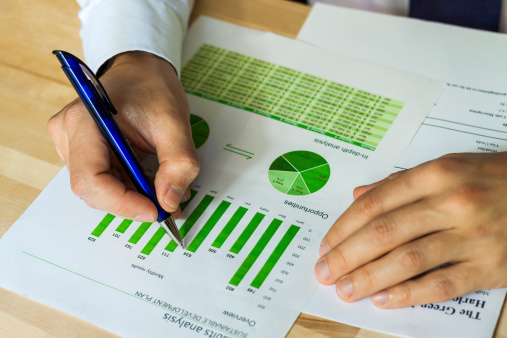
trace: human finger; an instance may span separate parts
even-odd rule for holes
[[[160,121],[161,132],[153,136],[154,143],[159,163],[159,167],[155,177],[155,186],[158,199],[163,208],[170,212],[176,210],[187,192],[187,200],[189,196],[188,187],[198,175],[200,166],[192,139],[189,121],[185,119],[180,115],[167,116],[169,117],[164,121]]]
[[[62,160],[66,163],[68,162],[68,156],[69,152],[68,145],[69,142],[65,127],[64,121],[66,112],[70,110],[80,110],[84,112],[86,110],[81,100],[77,98],[66,106],[59,112],[51,117],[48,121],[47,126],[48,131],[55,145],[55,149]]]
[[[405,281],[447,263],[459,261],[463,259],[459,243],[460,239],[446,231],[433,234],[399,247],[383,257],[364,265],[341,278],[336,283],[336,290],[338,294],[344,301],[351,302],[358,300],[371,295],[379,291],[404,282]]]
[[[181,209],[179,206],[176,211],[172,212],[171,215],[173,218],[174,219],[178,219],[181,215]]]
[[[401,246],[425,235],[450,228],[444,214],[436,211],[428,200],[423,200],[382,215],[372,220],[337,246],[333,248],[325,255],[320,258],[316,266],[316,275],[320,282],[327,285],[335,283],[337,279],[378,258]]]
[[[385,213],[400,207],[414,202],[421,199],[426,196],[432,191],[430,185],[426,184],[424,177],[424,173],[419,168],[406,173],[377,186],[361,196],[353,202],[349,208],[340,216],[323,239],[320,249],[321,256],[328,252],[373,219]]]
[[[137,192],[126,187],[125,183],[111,173],[110,149],[95,123],[89,114],[83,114],[78,111],[68,110],[64,122],[69,141],[69,152],[67,164],[71,181],[71,188],[76,195],[82,198],[91,206],[125,218],[148,222],[156,220],[157,210],[151,201]]]
[[[419,278],[404,282],[381,291],[371,296],[372,303],[377,307],[386,309],[399,308],[423,304],[436,303],[443,302],[468,293],[483,287],[479,287],[484,272],[481,272],[479,268],[468,262],[462,262],[444,268],[433,271]],[[434,306],[442,306],[437,304]]]

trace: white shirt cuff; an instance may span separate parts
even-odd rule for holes
[[[183,40],[191,7],[187,2],[162,0],[111,0],[95,1],[91,0],[80,12],[79,16],[82,22],[81,35],[85,59],[89,67],[95,72],[109,59],[120,53],[128,51],[144,51],[152,53],[169,61],[179,74],[181,67],[181,53]]]

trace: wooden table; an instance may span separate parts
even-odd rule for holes
[[[46,130],[47,120],[75,97],[75,93],[62,72],[58,63],[51,52],[54,48],[71,51],[82,57],[81,44],[78,33],[80,25],[77,15],[79,8],[74,0],[0,0],[0,187],[0,235],[1,237],[64,165],[54,150],[54,146]],[[33,336],[37,337],[58,336],[115,336],[110,333],[74,317],[4,289],[0,288],[0,336]],[[197,0],[192,20],[203,14],[234,23],[257,29],[269,31],[294,38],[311,10],[306,6],[281,0]],[[289,333],[288,337],[379,337],[384,335],[302,314]],[[507,337],[507,316],[505,308],[496,331],[496,337]]]

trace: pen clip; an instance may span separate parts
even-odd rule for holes
[[[97,95],[91,95],[100,97],[101,102],[107,110],[109,110],[112,115],[116,115],[118,114],[110,99],[102,85],[99,80],[94,74],[88,66],[77,57],[67,52],[60,50],[54,50],[53,52],[58,58],[64,70],[67,69],[78,76],[80,70],[84,76],[92,85],[95,90]]]
[[[112,104],[105,90],[100,82],[98,78],[96,78],[86,64],[82,63],[79,63],[80,68],[84,71],[83,72],[89,81],[93,84],[106,107],[110,110],[113,115],[117,115],[118,113]]]

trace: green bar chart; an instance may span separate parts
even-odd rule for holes
[[[117,228],[116,231],[121,233],[125,233],[125,232],[133,222],[133,221],[128,219],[124,219]]]
[[[265,216],[264,214],[260,213],[256,213],[255,215],[243,232],[241,234],[237,240],[233,245],[230,250],[233,253],[238,254],[261,222]]]
[[[219,249],[224,243],[232,232],[236,227],[243,217],[248,210],[249,209],[247,209],[243,207],[239,207],[226,225],[219,234],[215,240],[212,244],[212,246]]]
[[[92,232],[91,234],[94,236],[99,237],[105,230],[113,220],[114,220],[115,216],[110,214],[107,214],[98,225]]]
[[[195,252],[206,238],[216,224],[220,219],[225,212],[227,210],[231,203],[226,201],[222,201],[219,206],[209,219],[206,222],[203,227],[187,248],[188,251]]]
[[[238,287],[251,272],[253,265],[257,266],[258,271],[254,273],[246,285],[257,289],[261,287],[294,239],[301,227],[293,225],[285,225],[281,219],[271,218],[264,213],[256,212],[242,206],[233,207],[232,202],[223,200],[218,200],[213,196],[204,193],[202,198],[189,213],[179,230],[181,235],[184,240],[194,226],[199,226],[198,230],[189,242],[185,252],[194,254],[201,251],[205,254],[209,254],[207,249],[199,250],[206,242],[212,253],[220,252],[224,255],[230,256],[234,254],[241,258],[239,262],[234,261],[235,268],[231,272],[231,277],[227,280],[229,285]],[[142,245],[139,249],[141,254],[148,256],[160,245],[158,251],[166,252],[166,256],[177,248],[176,243],[171,240],[164,230],[155,223],[157,229],[152,228],[153,223],[147,222],[141,223],[126,219],[115,221],[115,215],[106,214],[92,232],[93,236],[100,237],[111,224],[116,224],[114,229],[115,233],[114,237],[119,238],[120,234],[126,234],[131,249],[138,244]],[[182,210],[188,207],[192,200],[198,200],[199,193],[191,189],[191,196],[186,202],[180,205]],[[232,242],[227,246],[223,246],[228,240]],[[247,252],[243,252],[245,247],[251,248]],[[259,264],[260,257],[266,261]]]
[[[214,197],[210,195],[206,195],[203,199],[194,210],[183,224],[179,230],[182,239],[184,239],[187,234],[214,199]],[[166,250],[172,252],[176,249],[177,245],[172,239],[168,245],[167,244]]]
[[[131,237],[129,240],[129,243],[135,244],[139,243],[138,242],[141,238],[146,232],[148,230],[152,223],[150,222],[143,222]]]
[[[142,250],[141,253],[147,255],[149,255],[153,250],[158,243],[159,243],[166,233],[164,229],[160,227],[159,227],[155,233],[150,240]]]
[[[287,231],[272,253],[251,284],[252,287],[259,289],[267,277],[281,257],[285,251],[300,229],[300,228],[294,225],[292,225]]]
[[[247,273],[255,262],[275,233],[278,229],[282,222],[278,219],[274,219],[252,250],[230,281],[229,283],[232,285],[238,286]]]

